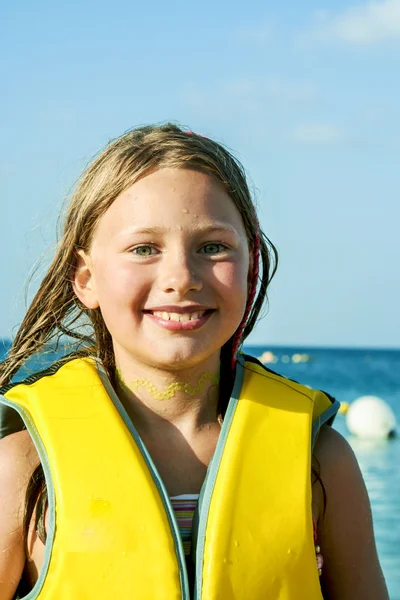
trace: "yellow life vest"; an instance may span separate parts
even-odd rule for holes
[[[3,389],[1,401],[19,412],[35,442],[44,470],[48,489],[50,518],[44,563],[38,581],[27,599],[54,600],[109,600],[114,598],[130,600],[189,600],[190,594],[182,542],[168,494],[147,451],[102,368],[91,358],[77,358]],[[311,506],[311,468],[312,440],[320,425],[333,420],[340,404],[321,392],[312,390],[273,373],[254,361],[240,357],[236,378],[216,449],[208,470],[199,501],[194,549],[195,588],[193,597],[197,600],[322,600],[314,548]]]

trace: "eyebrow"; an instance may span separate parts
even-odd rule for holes
[[[218,222],[204,226],[195,226],[194,228],[196,232],[200,233],[225,232],[232,233],[238,236],[238,233],[235,228],[225,223],[219,222]],[[133,234],[152,235],[161,235],[167,232],[170,228],[154,226],[156,227],[134,227],[124,231],[123,234],[127,234],[129,235]]]

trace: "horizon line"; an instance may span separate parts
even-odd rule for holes
[[[313,344],[309,345],[300,343],[294,344],[274,343],[270,344],[264,343],[244,343],[242,347],[253,348],[282,349],[309,350],[333,350],[368,351],[394,351],[392,352],[400,351],[400,346],[370,346],[348,345],[344,346],[340,345],[325,345]],[[10,345],[12,342],[11,338],[0,337],[0,344],[5,345]]]

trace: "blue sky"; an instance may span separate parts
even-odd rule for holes
[[[347,1],[266,3],[258,2],[142,3],[79,0],[65,3],[23,1],[1,5],[0,194],[2,211],[1,244],[0,336],[10,336],[24,314],[24,287],[33,263],[55,243],[55,224],[60,205],[85,164],[109,139],[138,124],[175,120],[227,144],[244,163],[253,184],[264,229],[280,250],[280,266],[270,292],[270,308],[251,339],[252,343],[385,347],[400,347],[399,201],[400,101],[400,0],[352,3]],[[38,287],[41,272],[33,277],[32,291]]]

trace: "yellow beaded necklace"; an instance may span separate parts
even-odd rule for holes
[[[154,383],[147,379],[143,379],[141,378],[133,380],[128,383],[125,383],[119,370],[116,369],[117,377],[121,383],[134,393],[141,387],[146,388],[150,395],[157,400],[163,401],[173,398],[177,391],[182,391],[186,394],[193,397],[201,392],[206,382],[209,381],[214,385],[218,385],[220,380],[220,373],[216,374],[210,371],[206,371],[200,376],[195,384],[188,382],[175,382],[168,385],[164,391],[158,389]]]

